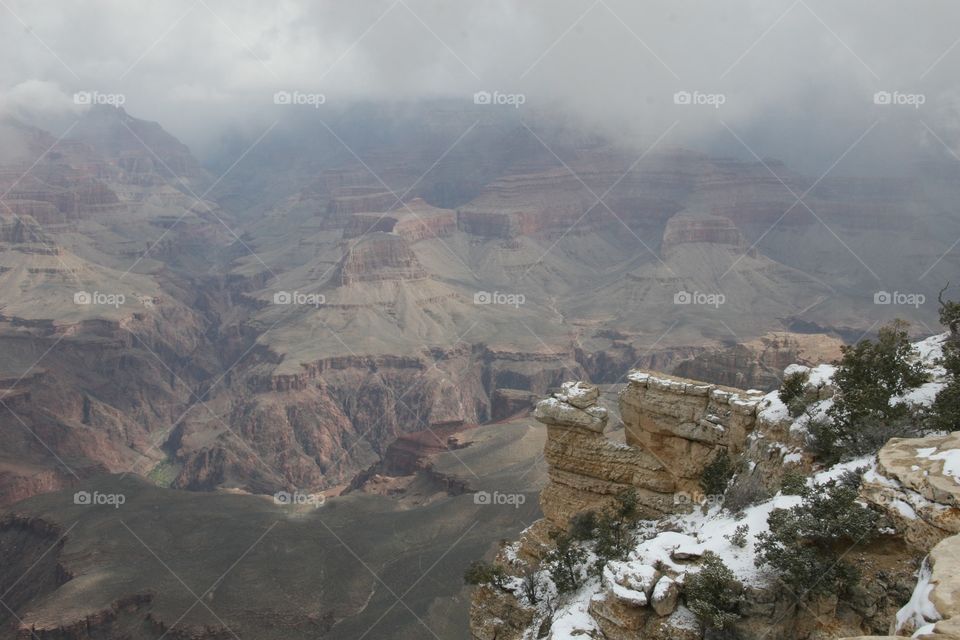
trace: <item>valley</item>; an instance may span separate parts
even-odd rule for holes
[[[234,167],[204,167],[159,124],[138,119],[121,108],[94,106],[62,137],[11,120],[3,126],[22,154],[0,166],[0,505],[0,545],[19,560],[3,569],[1,623],[24,638],[77,640],[98,637],[423,638],[425,625],[444,638],[466,637],[470,596],[460,580],[466,562],[495,552],[493,540],[513,539],[542,515],[536,497],[547,481],[543,451],[547,436],[529,415],[537,401],[572,379],[602,385],[611,411],[631,369],[655,370],[744,389],[774,390],[786,366],[834,360],[842,345],[872,334],[879,322],[907,315],[917,336],[936,326],[937,306],[877,307],[874,292],[895,287],[907,261],[933,263],[960,227],[948,212],[957,184],[949,179],[810,178],[775,162],[734,160],[667,145],[630,150],[606,140],[572,138],[549,122],[465,111],[425,130],[419,122],[380,123],[382,136],[356,134],[348,114],[310,127],[296,143],[263,139]],[[931,302],[957,260],[949,255],[921,286]],[[77,491],[126,497],[119,508],[74,504]],[[278,494],[325,496],[317,509],[276,503]],[[482,492],[525,497],[521,505],[476,503]],[[829,224],[795,205],[799,193]],[[904,251],[891,256],[886,245],[895,232]],[[835,236],[856,237],[854,249]]]

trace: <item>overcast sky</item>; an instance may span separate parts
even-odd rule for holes
[[[744,155],[749,153],[737,137],[759,155],[780,157],[813,172],[824,170],[853,144],[850,159],[927,153],[947,157],[957,147],[960,64],[960,4],[954,1],[742,0],[729,1],[565,0],[168,0],[150,3],[127,0],[54,1],[1,0],[0,4],[1,108],[13,112],[75,111],[74,92],[121,93],[131,115],[158,121],[194,148],[203,149],[228,125],[256,131],[275,116],[274,93],[282,91],[324,95],[327,110],[361,99],[397,101],[450,98],[471,106],[477,90],[522,95],[522,110],[560,109],[625,138],[656,139],[673,125],[668,141]],[[887,91],[903,104],[874,104],[877,91]],[[692,104],[677,104],[676,92],[689,92]]]

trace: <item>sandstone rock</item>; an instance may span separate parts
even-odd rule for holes
[[[559,395],[539,402],[533,416],[549,427],[544,453],[551,482],[541,493],[541,506],[546,517],[558,528],[565,528],[572,515],[588,509],[600,510],[612,503],[616,495],[630,488],[637,489],[641,513],[646,517],[657,517],[669,511],[673,502],[674,480],[657,458],[642,450],[609,440],[602,433],[607,421],[606,410],[595,404],[600,394],[594,387],[581,383],[565,383]],[[577,407],[562,398],[570,399],[586,408]]]
[[[399,236],[382,232],[375,232],[365,236],[351,245],[338,266],[340,283],[345,286],[355,282],[394,280],[409,280],[425,278],[427,274],[405,240]]]
[[[669,259],[677,246],[687,243],[705,243],[728,246],[732,251],[742,250],[746,244],[741,233],[730,219],[725,217],[684,211],[671,217],[665,229],[661,245],[661,256],[665,259]]]
[[[613,597],[626,604],[638,607],[647,606],[651,601],[655,585],[660,577],[660,572],[653,567],[636,561],[622,562],[608,562],[603,571],[603,583]]]
[[[583,429],[597,433],[602,433],[606,426],[608,417],[605,409],[598,407],[590,407],[586,410],[567,403],[559,398],[549,398],[539,402],[534,412],[534,417],[543,424]]]
[[[528,627],[533,623],[535,610],[521,607],[513,596],[491,587],[481,586],[475,592],[471,601],[470,616],[471,636],[473,640],[519,640],[524,637]]]
[[[906,541],[922,552],[926,552],[944,538],[960,532],[960,486],[954,477],[945,475],[943,471],[945,462],[942,457],[960,448],[960,431],[948,435],[909,439],[893,438],[879,451],[876,472],[866,473],[860,494],[869,502],[884,509]]]
[[[651,605],[658,615],[665,616],[672,614],[676,608],[679,596],[679,588],[676,582],[667,576],[663,576],[657,582],[654,588],[651,598]]]
[[[628,375],[628,384],[620,393],[620,411],[626,431],[626,444],[648,452],[660,461],[670,461],[668,468],[682,490],[699,491],[699,474],[718,449],[724,449],[735,455],[746,447],[746,436],[754,430],[759,398],[740,390],[701,383],[677,377],[638,371]]]
[[[567,382],[562,385],[561,393],[556,396],[559,401],[568,403],[579,409],[586,409],[594,405],[597,401],[599,397],[599,389],[581,381],[576,382]]]
[[[929,582],[933,589],[926,596],[935,608],[940,617],[940,621],[934,621],[924,625],[925,632],[917,637],[926,638],[930,640],[960,640],[960,535],[953,535],[939,542],[929,553],[928,560],[931,571]],[[844,640],[884,640],[888,638],[903,637],[904,636],[861,636],[845,638]],[[917,633],[912,629],[908,628],[901,631]]]

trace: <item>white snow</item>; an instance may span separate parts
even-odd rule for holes
[[[808,380],[808,385],[815,387],[825,386],[830,384],[836,372],[836,366],[828,364],[820,364],[810,370],[810,374]]]
[[[565,401],[576,400],[587,400],[597,393],[596,389],[580,382],[564,382],[561,386],[561,390],[560,399]]]
[[[784,369],[784,376],[791,375],[791,374],[808,372],[810,371],[810,367],[799,364],[791,364]]]
[[[767,517],[776,508],[790,508],[802,502],[800,496],[777,496],[773,499],[746,509],[743,518],[738,520],[731,514],[721,511],[719,506],[713,508],[705,515],[699,512],[673,518],[674,523],[689,533],[664,532],[651,539],[639,543],[630,556],[647,564],[654,564],[658,561],[678,572],[698,571],[699,567],[691,563],[674,560],[671,555],[673,551],[699,556],[708,550],[721,557],[726,565],[743,581],[753,583],[760,581],[760,572],[754,563],[754,544],[756,536],[767,529]],[[749,527],[747,543],[743,549],[734,545],[724,536],[732,536],[737,528],[744,524]]]
[[[919,571],[917,584],[908,603],[896,613],[896,632],[912,626],[916,631],[912,637],[917,637],[928,624],[940,620],[941,616],[929,597],[935,585],[931,584],[932,571],[926,558],[925,558]]]
[[[675,582],[675,581],[668,577],[665,576],[656,582],[652,595],[653,602],[659,602],[666,599],[670,589]]]
[[[764,396],[760,404],[760,409],[758,413],[758,417],[770,424],[774,424],[789,418],[788,406],[780,400],[778,391],[773,391]]]
[[[950,449],[936,453],[936,447],[930,448],[917,448],[917,457],[943,461],[943,467],[942,472],[944,475],[954,477],[956,483],[960,483],[960,449]]]
[[[891,398],[891,405],[903,403],[918,406],[931,406],[937,395],[946,385],[944,382],[928,382],[909,390],[900,396]]]
[[[865,467],[869,471],[874,469],[875,465],[875,456],[871,454],[845,462],[837,464],[827,469],[816,474],[810,479],[808,479],[808,485],[818,484],[822,484],[828,481],[837,479],[846,472],[851,471],[855,471]]]
[[[932,336],[914,344],[913,346],[917,353],[920,361],[923,365],[934,370],[935,375],[937,374],[938,362],[943,356],[943,346],[948,337],[948,333],[944,333],[938,335]],[[941,370],[941,375],[946,372]]]
[[[619,600],[630,603],[636,606],[646,606],[649,602],[646,594],[651,591],[658,576],[654,567],[635,561],[620,562],[614,561],[607,564],[603,570],[603,584],[610,589]]]
[[[579,640],[583,638],[590,637],[593,632],[599,632],[600,630],[597,624],[588,612],[589,603],[593,593],[590,589],[585,587],[579,591],[576,597],[566,604],[560,607],[554,615],[551,630],[550,640]]]
[[[899,499],[895,499],[891,501],[890,506],[896,510],[902,517],[912,520],[917,519],[916,511],[907,503]]]

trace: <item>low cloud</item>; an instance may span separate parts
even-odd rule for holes
[[[263,3],[250,0],[188,0],[137,6],[117,0],[98,0],[83,4],[10,2],[0,27],[2,108],[8,112],[54,109],[75,92],[95,90],[126,95],[130,113],[159,121],[191,145],[202,147],[228,128],[255,127],[276,117],[272,96],[281,90],[322,93],[331,109],[359,100],[410,102],[443,98],[471,103],[478,90],[524,96],[523,109],[530,113],[557,111],[624,138],[651,141],[676,123],[668,141],[743,156],[777,156],[814,172],[824,169],[869,130],[848,161],[895,167],[915,154],[950,154],[958,137],[957,96],[951,86],[960,66],[955,25],[960,23],[960,5],[949,2],[858,1],[839,4],[812,0],[736,0],[729,2],[598,0],[493,0],[465,3],[436,0],[380,0],[358,3],[297,0]],[[923,106],[874,103],[874,94],[881,91],[923,94]],[[724,96],[721,104],[677,101],[676,94]]]

